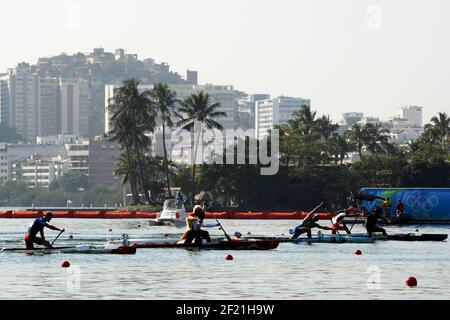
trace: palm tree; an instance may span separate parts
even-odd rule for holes
[[[343,163],[343,161],[348,154],[351,150],[351,146],[345,138],[337,134],[335,134],[329,141],[331,148],[331,153],[334,155],[336,163],[337,163],[339,159],[341,166]]]
[[[130,184],[131,189],[133,198],[133,204],[139,203],[139,193],[138,188],[136,182],[136,178],[139,174],[137,169],[136,160],[132,153],[125,153],[122,154],[121,158],[117,161],[116,168],[114,174],[122,177],[122,185]]]
[[[429,131],[431,136],[437,137],[439,140],[444,146],[445,148],[450,132],[450,117],[448,117],[446,113],[438,113],[438,116],[434,116],[431,120],[432,124],[428,124],[425,126],[425,130]]]
[[[177,122],[177,126],[179,126],[186,130],[193,131],[196,122],[200,123],[201,129],[196,139],[192,176],[192,196],[194,199],[195,193],[195,177],[197,154],[198,145],[200,140],[203,142],[203,131],[205,128],[210,129],[217,129],[222,130],[223,128],[221,124],[214,120],[216,118],[225,117],[227,113],[216,111],[220,107],[220,103],[210,103],[210,96],[206,93],[202,91],[191,95],[184,100],[176,113],[176,115],[181,119]]]
[[[316,121],[315,125],[315,129],[318,134],[320,134],[320,136],[324,138],[325,142],[328,142],[328,139],[339,129],[339,125],[332,122],[329,115],[324,115]]]
[[[363,158],[362,152],[362,148],[363,148],[366,142],[366,133],[363,126],[359,124],[354,124],[352,128],[348,131],[346,132],[346,136],[353,145],[358,153],[361,159]]]
[[[364,128],[366,132],[366,145],[368,150],[373,153],[386,153],[387,150],[390,150],[389,145],[389,139],[388,135],[390,130],[385,129],[379,124],[366,124]]]
[[[169,88],[167,84],[157,83],[151,91],[151,96],[153,103],[155,107],[158,111],[161,117],[162,122],[163,140],[164,162],[163,164],[165,173],[167,192],[168,190],[169,197],[173,197],[170,189],[170,174],[168,160],[166,141],[166,127],[172,128],[174,124],[172,120],[171,115],[175,108],[178,101],[176,98],[176,93]]]
[[[152,203],[148,193],[149,189],[145,178],[143,166],[143,160],[144,154],[148,151],[150,144],[150,140],[146,135],[147,132],[154,132],[156,113],[149,98],[149,92],[145,91],[141,93],[139,90],[139,80],[132,79],[123,82],[122,86],[114,91],[114,96],[109,102],[108,108],[112,114],[111,120],[113,128],[110,133],[110,141],[117,141],[122,149],[125,149],[127,154],[133,153],[137,160],[136,164],[129,162],[129,165],[136,165],[139,170],[139,181],[147,202]]]
[[[300,110],[293,114],[293,119],[289,123],[291,127],[294,131],[300,131],[301,134],[311,134],[314,129],[317,121],[316,119],[317,111],[312,111],[310,106],[306,105],[302,105]]]

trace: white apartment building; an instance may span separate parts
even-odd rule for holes
[[[404,106],[399,110],[398,114],[398,118],[403,119],[404,119],[408,122],[413,126],[421,128],[423,125],[423,107],[421,106]]]
[[[61,79],[60,83],[61,93],[61,130],[63,134],[71,134],[79,136],[89,136],[89,85],[88,81],[81,79]]]
[[[68,171],[74,171],[82,173],[89,176],[89,140],[79,140],[74,143],[65,144],[65,148],[67,151],[67,155],[69,159],[69,164]]]
[[[423,125],[423,117],[422,115],[423,107],[415,106],[407,106],[401,108],[398,113],[398,116],[388,121],[389,130],[391,131],[390,137],[391,141],[398,144],[405,144],[416,139],[424,132]]]
[[[7,144],[5,143],[0,143],[0,185],[2,185],[8,178],[8,161],[7,148]]]
[[[209,94],[211,99],[209,103],[220,103],[220,106],[217,111],[226,113],[226,117],[222,117],[215,119],[226,129],[231,128],[235,128],[237,124],[238,110],[238,105],[237,101],[239,97],[239,93],[234,90],[233,86],[221,85],[213,85],[209,84],[205,85],[198,85],[177,84],[173,85],[169,85],[170,89],[176,92],[176,99],[183,100],[194,93],[202,91]],[[114,89],[121,86],[116,85],[105,85],[105,133],[107,133],[111,130],[110,121],[110,113],[107,107],[109,104],[110,99],[114,98]],[[141,85],[140,90],[150,90],[154,87],[151,85]]]
[[[67,165],[67,161],[62,160],[60,157],[49,159],[42,159],[38,156],[33,156],[29,159],[22,162],[15,162],[12,167],[12,171],[13,181],[24,181],[28,188],[49,188],[50,184],[61,177],[62,177],[66,170]]]
[[[39,78],[32,70],[29,64],[25,63],[21,63],[15,68],[9,70],[10,100],[11,105],[10,112],[10,123],[11,127],[15,127],[18,134],[30,141],[34,141],[36,136],[38,135],[39,105]]]
[[[53,145],[62,146],[69,143],[75,143],[78,139],[79,137],[75,135],[63,134],[58,134],[60,135],[50,136],[38,136],[36,139],[36,144],[41,145]]]
[[[8,144],[7,147],[8,176],[8,180],[12,180],[12,172],[13,164],[17,162],[25,162],[33,155],[39,155],[43,159],[49,159],[59,157],[63,158],[67,158],[67,151],[64,145],[51,145],[23,144]]]
[[[268,135],[270,130],[279,125],[287,124],[292,118],[294,113],[300,110],[303,105],[310,106],[311,102],[310,100],[301,98],[283,97],[284,96],[273,99],[262,100],[256,102],[255,115],[255,131],[256,139],[261,139]]]

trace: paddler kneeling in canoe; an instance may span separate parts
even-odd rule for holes
[[[184,243],[188,244],[195,240],[195,242],[201,244],[204,240],[207,242],[212,242],[208,231],[202,230],[202,227],[209,228],[216,227],[220,224],[210,224],[212,225],[204,224],[203,222],[205,218],[205,213],[201,206],[197,205],[193,208],[193,212],[187,216],[186,221],[187,228],[185,233],[181,239],[179,243]]]
[[[376,232],[381,232],[385,236],[387,236],[387,233],[385,229],[377,226],[377,222],[380,218],[381,219],[388,223],[389,225],[390,221],[382,216],[382,209],[378,207],[373,210],[373,213],[368,216],[365,223],[365,227],[367,232],[369,236],[373,236],[371,235]]]
[[[350,230],[344,222],[345,217],[353,217],[358,215],[353,207],[348,207],[350,208],[346,209],[342,212],[338,213],[335,217],[331,219],[332,224],[331,227],[332,232],[330,233],[333,235],[337,235],[335,234],[339,232],[337,231],[344,231],[348,234],[352,234]]]
[[[34,244],[42,245],[51,250],[52,246],[48,241],[45,240],[44,229],[46,227],[52,230],[63,232],[66,230],[60,229],[56,227],[49,224],[53,216],[52,212],[47,212],[44,217],[37,218],[29,227],[27,234],[25,234],[24,238],[27,250],[34,250]],[[39,232],[42,237],[36,237]]]
[[[299,238],[301,234],[307,233],[308,238],[310,239],[312,238],[312,234],[311,230],[314,228],[318,228],[324,230],[332,230],[332,228],[322,226],[317,223],[320,219],[319,215],[314,213],[318,210],[316,209],[320,208],[323,204],[322,202],[321,204],[308,214],[303,221],[299,225],[295,226],[293,234],[290,239],[292,240],[295,239]]]

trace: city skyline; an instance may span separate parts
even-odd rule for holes
[[[27,9],[22,16],[33,29],[18,27],[15,33],[6,33],[4,39],[9,45],[5,47],[0,58],[0,73],[23,61],[35,63],[39,57],[66,53],[87,52],[92,48],[102,46],[109,52],[120,46],[142,58],[150,57],[161,62],[168,62],[174,71],[181,73],[188,69],[199,71],[199,83],[229,84],[246,93],[270,93],[273,97],[284,95],[311,99],[313,108],[321,114],[330,114],[335,121],[339,121],[343,112],[358,111],[385,119],[392,115],[392,110],[407,105],[424,105],[424,121],[428,122],[433,115],[449,110],[450,96],[445,84],[450,82],[449,46],[436,39],[444,39],[450,26],[445,18],[450,9],[450,4],[441,0],[428,5],[423,1],[398,1],[394,3],[383,1],[341,1],[337,4],[330,1],[284,1],[280,4],[273,1],[259,1],[257,5],[250,2],[240,3],[236,11],[237,2],[174,1],[143,3],[131,0],[125,8],[112,1],[107,11],[101,4],[84,1],[61,1],[48,6],[44,13],[40,9],[46,1],[26,4]],[[0,5],[1,12],[13,12],[24,6],[23,0]],[[5,15],[5,24],[15,25],[15,15]],[[152,16],[147,18],[149,12],[166,12]]]

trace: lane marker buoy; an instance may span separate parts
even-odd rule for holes
[[[417,285],[417,279],[413,276],[411,276],[406,279],[405,284],[409,287],[416,287]]]

